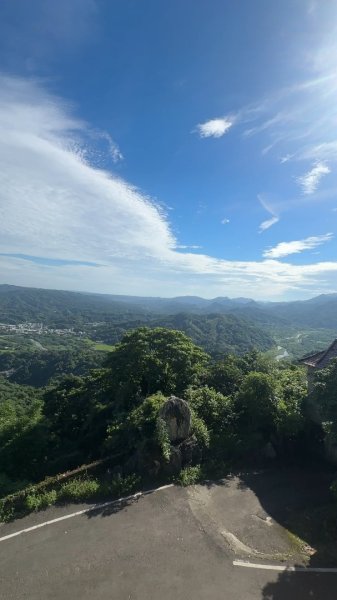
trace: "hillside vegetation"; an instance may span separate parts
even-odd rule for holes
[[[131,489],[140,476],[143,481],[178,480],[186,484],[202,476],[219,476],[235,465],[245,466],[276,458],[281,463],[322,460],[326,448],[333,448],[337,441],[337,405],[334,390],[337,368],[336,361],[320,374],[308,402],[305,369],[292,363],[289,359],[327,346],[335,335],[334,330],[324,326],[333,311],[335,296],[323,297],[300,303],[263,304],[244,299],[218,299],[182,298],[171,299],[115,297],[0,286],[0,496],[0,516],[5,520],[17,513],[18,507],[24,512],[67,499],[95,498]],[[172,441],[161,411],[171,395],[184,399],[191,414],[189,438],[178,444]],[[92,462],[109,466],[108,475],[82,475],[67,483],[54,485],[56,475]],[[311,319],[310,328],[294,325]],[[315,406],[315,420],[311,420],[313,399]]]
[[[303,408],[306,392],[305,372],[302,368],[273,362],[260,353],[252,352],[241,357],[228,355],[220,360],[214,360],[183,333],[165,328],[152,329],[144,327],[126,334],[108,355],[104,368],[94,370],[83,376],[68,375],[39,390],[9,383],[6,379],[2,379],[0,393],[0,480],[4,494],[81,464],[108,457],[111,465],[121,477],[127,477],[135,472],[143,476],[159,471],[158,477],[167,477],[172,472],[172,461],[177,451],[171,446],[159,415],[166,398],[173,394],[185,398],[192,412],[191,448],[195,448],[187,464],[182,463],[179,469],[194,468],[210,470],[239,461],[249,462],[263,456],[263,450],[270,442],[280,458],[294,460],[313,451],[320,435],[307,420]]]

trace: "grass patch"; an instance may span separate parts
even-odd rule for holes
[[[94,343],[94,345],[92,346],[94,350],[99,351],[105,351],[103,352],[111,351],[115,347],[112,345],[101,343]]]
[[[125,476],[117,475],[109,479],[103,476],[102,478],[96,478],[85,476],[73,478],[72,480],[61,483],[59,486],[55,485],[50,489],[41,491],[38,486],[29,486],[25,491],[20,494],[20,502],[15,494],[0,500],[0,522],[7,522],[30,513],[45,509],[53,505],[71,502],[83,502],[87,501],[96,502],[100,500],[115,499],[133,493],[140,484],[140,478],[133,474]]]

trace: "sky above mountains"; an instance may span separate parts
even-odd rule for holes
[[[0,282],[19,285],[124,294],[173,296],[193,293],[204,297],[243,296],[269,300],[304,298],[337,290],[337,5],[335,1],[287,0],[278,3],[265,0],[226,2],[222,0],[142,0],[2,0],[0,8]]]

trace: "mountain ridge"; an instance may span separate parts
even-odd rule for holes
[[[301,326],[333,329],[337,329],[337,293],[323,294],[309,299],[285,302],[262,302],[247,298],[217,297],[213,299],[207,299],[196,296],[179,296],[171,298],[105,294],[23,287],[0,284],[0,322],[42,321],[59,317],[61,321],[71,322],[73,316],[76,321],[97,320],[115,321],[126,317],[137,318],[154,317],[158,315],[174,315],[182,312],[201,315],[218,314],[231,314],[248,319],[257,324],[272,327]]]

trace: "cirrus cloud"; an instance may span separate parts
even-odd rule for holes
[[[297,178],[297,181],[301,187],[303,193],[307,195],[312,194],[315,192],[323,176],[328,174],[331,172],[329,167],[325,163],[321,162],[317,162],[310,170],[303,175]]]
[[[312,236],[305,239],[301,240],[286,242],[281,242],[274,247],[268,249],[263,252],[263,257],[275,259],[284,257],[292,254],[296,254],[302,252],[306,250],[314,249],[325,242],[330,241],[333,237],[333,233],[328,233],[323,235],[317,236]]]

